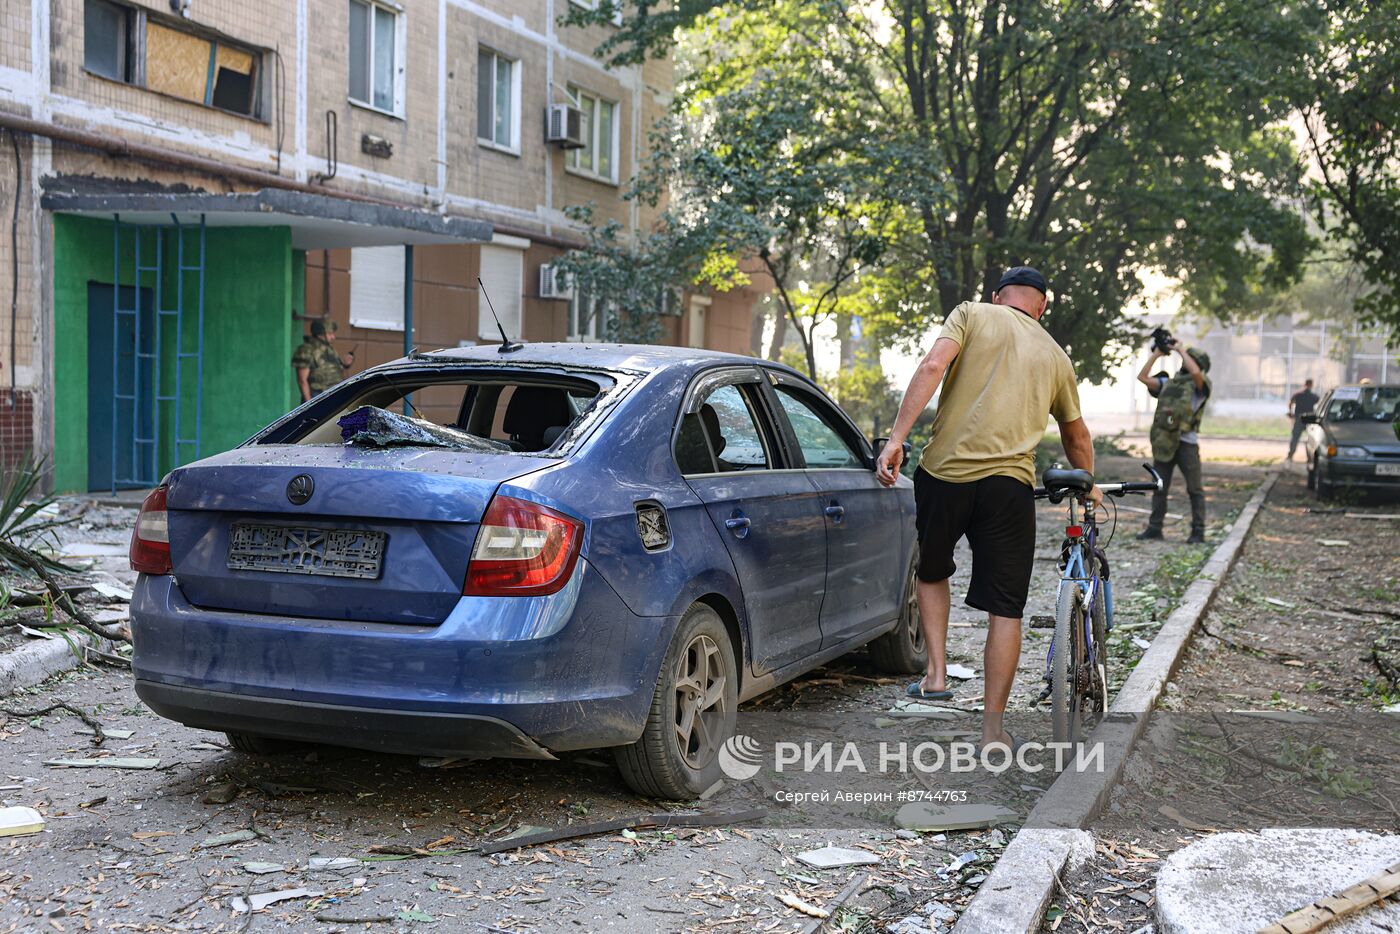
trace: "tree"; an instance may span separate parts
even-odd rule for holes
[[[693,157],[671,183],[685,192],[697,177],[707,188],[690,225],[753,219],[802,271],[825,284],[808,288],[862,314],[879,337],[912,345],[926,343],[931,325],[960,300],[985,297],[1003,266],[1026,261],[1040,266],[1053,282],[1054,306],[1045,323],[1089,379],[1105,376],[1113,343],[1130,336],[1123,310],[1142,288],[1138,272],[1152,268],[1180,278],[1196,301],[1208,308],[1226,306],[1235,290],[1262,282],[1285,285],[1295,277],[1311,240],[1293,205],[1302,187],[1292,140],[1274,127],[1290,103],[1269,93],[1294,76],[1320,38],[1320,19],[1304,1],[1224,0],[1186,5],[1170,0],[888,0],[860,5],[831,0],[628,0],[622,25],[599,49],[614,64],[633,63],[683,43],[685,69],[677,91],[677,115],[701,129]],[[833,244],[854,233],[863,238],[849,267]],[[570,10],[572,21],[606,21],[613,11],[605,2],[598,11]],[[720,237],[715,246],[744,246]]]
[[[1314,214],[1328,236],[1374,287],[1357,298],[1357,309],[1365,319],[1386,329],[1394,340],[1400,340],[1400,268],[1394,260],[1400,253],[1400,4],[1394,0],[1328,1],[1324,4],[1327,20],[1327,39],[1308,57],[1305,73],[1293,92],[1300,110],[1315,171],[1312,191]]]

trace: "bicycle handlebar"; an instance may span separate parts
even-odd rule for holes
[[[1123,482],[1098,484],[1103,494],[1118,497],[1132,493],[1152,493],[1163,489],[1163,479],[1153,466],[1145,463],[1142,467],[1154,478],[1149,482]],[[1073,493],[1069,490],[1057,490],[1053,492],[1043,487],[1039,487],[1034,490],[1035,499],[1048,499],[1058,502],[1066,496]],[[1072,495],[1083,496],[1077,493]]]

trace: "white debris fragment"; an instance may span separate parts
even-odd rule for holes
[[[852,866],[876,864],[880,862],[880,857],[867,851],[829,846],[800,853],[795,857],[802,862],[816,869],[828,869]]]
[[[236,912],[242,913],[261,910],[273,904],[288,900],[314,897],[318,897],[325,893],[302,888],[265,892],[251,895],[246,898],[239,896],[232,897],[229,902],[231,908]]]
[[[972,679],[977,677],[977,672],[973,669],[960,664],[949,664],[946,671],[947,677],[962,680]]]

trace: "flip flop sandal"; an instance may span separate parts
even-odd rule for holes
[[[953,692],[947,689],[939,691],[925,691],[922,687],[922,679],[909,684],[906,690],[906,696],[912,698],[927,700],[951,700],[953,697]]]
[[[1019,752],[1026,744],[1022,741],[1016,739],[1012,733],[1008,729],[1007,735],[1010,739],[1010,747],[1012,759],[1019,754]],[[982,744],[978,743],[976,747],[976,754],[980,759],[983,749]]]

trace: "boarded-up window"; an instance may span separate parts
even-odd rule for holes
[[[402,331],[404,326],[405,251],[402,246],[354,248],[351,252],[350,324],[361,327]]]
[[[499,245],[483,245],[480,249],[480,277],[508,338],[515,339],[521,338],[521,314],[523,279],[523,250]],[[479,335],[483,340],[500,341],[500,334],[485,297],[478,302]]]
[[[246,115],[257,115],[257,56],[249,50],[225,44],[148,19],[145,38],[146,86],[153,90],[183,99]]]

